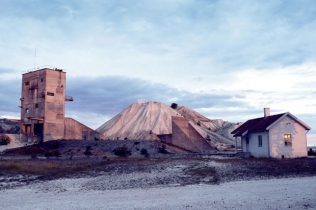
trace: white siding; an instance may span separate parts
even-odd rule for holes
[[[282,158],[282,156],[285,158],[303,157],[307,156],[307,145],[306,132],[305,128],[300,125],[290,118],[286,116],[286,117],[279,122],[275,125],[269,130],[270,148],[270,156],[276,158]],[[292,146],[285,146],[284,141],[284,134],[291,134],[292,138]]]
[[[263,132],[257,132],[255,133],[250,133],[248,134],[249,140],[249,150],[248,152],[250,152],[252,156],[257,157],[268,157],[268,137],[267,133]],[[246,138],[247,137],[243,137],[242,140],[242,145],[243,152],[247,152]],[[259,147],[258,140],[258,136],[261,135],[262,137],[262,147]]]

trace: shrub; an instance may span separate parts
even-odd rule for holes
[[[131,155],[131,151],[127,148],[125,144],[121,147],[118,147],[113,150],[113,151],[115,155],[124,157],[129,156]]]
[[[10,137],[9,137],[6,135],[2,134],[0,137],[0,145],[8,145],[11,141]]]
[[[92,151],[91,146],[86,146],[86,150],[84,151],[84,155],[88,156],[88,158],[91,154],[92,155],[91,149]]]
[[[314,149],[310,148],[308,152],[308,156],[316,156],[316,152],[312,150]]]
[[[36,155],[34,153],[32,156],[31,154],[31,159],[38,159]]]
[[[61,155],[60,151],[58,150],[54,150],[53,152],[53,156],[56,157],[60,157]]]
[[[47,152],[46,153],[45,151],[44,156],[48,158],[53,156],[53,153],[50,151]]]
[[[143,155],[146,157],[150,156],[149,155],[147,149],[143,148],[142,148],[140,152],[142,156]]]
[[[166,154],[170,154],[169,153],[166,149],[166,146],[164,145],[162,145],[162,146],[158,148],[158,153]]]
[[[171,107],[172,109],[176,109],[178,105],[179,104],[173,103],[172,102]]]
[[[61,155],[60,151],[58,150],[52,150],[48,151],[45,153],[44,154],[45,157],[49,158],[50,157],[54,157],[52,156],[56,157],[60,157]]]

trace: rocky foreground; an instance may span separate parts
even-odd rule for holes
[[[283,160],[267,159],[242,159],[216,156],[180,157],[169,155],[164,158],[152,158],[148,157],[138,158],[109,158],[105,159],[87,158],[60,159],[56,158],[42,159],[21,159],[15,160],[3,157],[0,161],[0,194],[1,198],[0,209],[226,209],[312,209],[316,208],[316,177],[316,158]]]

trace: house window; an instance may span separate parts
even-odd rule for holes
[[[38,108],[38,104],[36,102],[35,107],[36,108]]]
[[[45,81],[43,80],[45,79],[41,78],[41,82]]]
[[[29,85],[29,81],[27,81],[26,83],[25,81],[25,86]]]
[[[258,147],[262,147],[262,136],[260,135],[258,135]]]
[[[54,96],[54,93],[48,92],[47,91],[47,95],[50,96]]]
[[[284,134],[284,140],[285,146],[292,146],[292,141],[291,134]]]

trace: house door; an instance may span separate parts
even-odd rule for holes
[[[246,137],[246,152],[249,152],[249,137]]]

